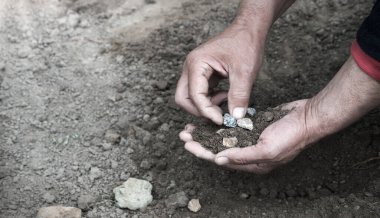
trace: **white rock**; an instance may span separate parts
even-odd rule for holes
[[[226,148],[231,148],[236,146],[238,142],[238,139],[236,137],[233,137],[229,138],[223,138],[223,146],[228,147]]]
[[[199,199],[193,199],[189,201],[188,205],[188,209],[191,211],[196,213],[197,212],[201,209],[201,205],[200,204]]]
[[[113,191],[115,195],[116,205],[121,208],[127,208],[131,210],[135,210],[147,207],[151,203],[153,199],[152,194],[151,196],[152,184],[147,181],[134,178],[130,178],[120,186],[116,187]]]
[[[242,128],[250,130],[253,130],[253,123],[251,119],[247,118],[241,118],[243,119],[238,119],[237,121],[237,125]]]
[[[44,207],[39,209],[36,218],[81,218],[81,213],[82,213],[80,209],[72,207],[56,206],[52,206],[48,207]]]

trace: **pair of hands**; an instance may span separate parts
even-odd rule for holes
[[[197,48],[189,54],[184,64],[182,75],[178,83],[175,97],[176,103],[188,112],[197,116],[203,116],[220,125],[223,121],[222,112],[218,105],[228,99],[229,112],[236,118],[243,118],[249,103],[250,93],[257,74],[261,66],[263,56],[264,40],[257,39],[244,28],[237,25],[228,28],[218,36]],[[180,134],[180,139],[184,141],[187,150],[198,157],[232,169],[260,173],[266,173],[278,166],[290,161],[309,143],[309,134],[305,116],[305,108],[308,100],[301,100],[285,105],[283,109],[292,110],[287,116],[267,127],[261,135],[256,145],[244,148],[233,148],[214,154],[192,139],[191,133],[195,126],[189,123]],[[213,90],[221,79],[229,79],[230,87],[229,92]]]
[[[191,133],[195,126],[189,125],[180,133],[180,137],[185,143],[185,148],[196,156],[229,168],[257,173],[266,173],[278,166],[290,161],[309,144],[316,141],[325,136],[340,130],[357,120],[380,103],[380,83],[369,76],[360,69],[351,56],[330,82],[314,97],[289,103],[282,107],[292,111],[281,119],[266,128],[262,133],[256,145],[244,148],[233,148],[214,154],[204,148],[197,142],[193,141]],[[221,109],[217,106],[228,98],[229,112],[236,118],[240,118],[245,115],[251,89],[262,61],[264,40],[257,38],[243,27],[239,25],[234,25],[226,29],[223,33],[191,52],[185,62],[182,75],[178,83],[175,97],[177,104],[192,114],[205,117],[220,125],[223,120]],[[218,83],[223,78],[229,80],[230,88],[228,92],[214,90]]]

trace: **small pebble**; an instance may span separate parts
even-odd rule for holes
[[[274,114],[271,112],[267,112],[269,111],[265,112],[264,111],[263,117],[264,115],[265,119],[267,122],[271,122],[274,118]]]
[[[225,130],[226,129],[220,129],[215,132],[220,135],[225,131]]]
[[[196,213],[197,212],[201,209],[201,205],[200,204],[199,199],[193,199],[189,201],[188,206],[187,206],[189,210]]]
[[[102,145],[102,149],[105,151],[112,149],[112,144],[110,143],[103,143]]]
[[[92,205],[96,203],[97,199],[95,196],[88,194],[82,194],[84,195],[80,195],[77,201],[78,207],[83,210],[85,210],[89,209]]]
[[[71,207],[57,206],[51,206],[49,207],[43,207],[39,209],[37,214],[36,217],[37,218],[62,218],[66,217],[75,218],[81,218],[82,213],[80,209],[78,208]]]
[[[43,195],[43,200],[44,198],[45,202],[49,203],[53,203],[55,199],[55,196],[48,192]]]
[[[249,194],[245,193],[241,193],[240,196],[240,198],[245,199],[247,199],[251,196]]]
[[[249,107],[251,108],[247,108],[247,113],[251,116],[253,116],[257,113],[255,108]]]
[[[119,143],[121,139],[121,137],[116,131],[112,130],[107,130],[104,137],[105,137],[105,139],[108,143],[115,144],[119,144]]]
[[[224,114],[223,124],[228,127],[232,127],[233,128],[237,126],[237,122],[235,118],[230,115],[231,114],[225,113],[227,114]]]
[[[165,205],[170,208],[174,208],[175,209],[181,207],[186,207],[188,203],[189,199],[187,197],[185,192],[183,191],[181,191],[174,194],[171,194],[165,201]]]
[[[233,137],[229,138],[223,138],[223,146],[228,147],[226,148],[231,148],[236,146],[238,142],[238,139],[236,137]]]
[[[253,130],[253,123],[251,119],[249,118],[241,118],[243,119],[238,119],[237,122],[237,126],[238,126],[245,129],[252,130]]]

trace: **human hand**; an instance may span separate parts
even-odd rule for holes
[[[256,145],[244,148],[233,148],[225,150],[217,154],[205,149],[197,142],[193,141],[191,133],[195,126],[191,125],[187,125],[184,131],[180,132],[180,137],[185,143],[185,148],[198,157],[232,169],[247,171],[257,173],[266,173],[278,166],[290,161],[308,145],[328,135],[336,132],[351,124],[375,107],[380,104],[380,83],[371,78],[360,69],[352,58],[349,58],[340,70],[324,89],[311,99],[296,101],[285,105],[283,109],[292,110],[286,116],[267,127],[262,133]]]
[[[256,145],[243,148],[233,148],[225,150],[217,154],[214,154],[210,151],[204,148],[200,143],[193,141],[191,133],[196,127],[190,124],[186,126],[185,130],[180,133],[180,137],[185,143],[185,148],[190,152],[199,158],[207,160],[226,167],[232,169],[251,172],[259,174],[266,173],[277,167],[290,161],[300,153],[311,141],[313,139],[311,129],[308,128],[314,125],[305,122],[305,107],[308,100],[302,100],[290,103],[282,108],[286,110],[291,110],[291,112],[281,119],[266,128],[262,133]]]
[[[248,30],[248,28],[240,24],[233,24],[220,34],[194,50],[188,55],[184,64],[183,71],[178,83],[175,97],[176,103],[188,112],[197,116],[202,116],[207,118],[220,125],[223,121],[221,110],[218,105],[228,97],[229,109],[230,113],[236,118],[242,118],[245,114],[247,108],[252,86],[256,77],[257,72],[261,66],[265,39],[259,37]],[[222,78],[228,78],[230,85],[229,91],[215,91],[214,89]]]

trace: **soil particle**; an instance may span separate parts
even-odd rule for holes
[[[170,195],[166,201],[165,200],[165,205],[169,208],[175,208],[173,209],[180,207],[186,207],[188,203],[189,200],[185,192],[184,191],[180,191],[180,192]]]
[[[82,194],[84,195],[80,195],[77,201],[78,207],[83,210],[88,210],[95,202],[96,204],[97,199],[96,197],[90,194]]]
[[[188,204],[187,206],[189,210],[196,213],[197,212],[201,209],[201,205],[199,199],[191,199]]]
[[[215,153],[222,151],[228,148],[226,145],[231,146],[233,145],[232,141],[227,139],[233,138],[237,138],[237,143],[232,147],[245,147],[250,146],[256,144],[259,137],[262,131],[269,125],[286,115],[290,111],[284,111],[277,108],[269,108],[265,111],[261,111],[257,113],[254,117],[250,118],[245,118],[243,120],[250,119],[253,124],[252,131],[238,127],[236,128],[220,129],[219,126],[212,124],[206,124],[202,123],[194,130],[193,135],[194,140],[200,143],[201,145]],[[225,115],[225,122],[228,118],[228,125],[233,126],[230,115]],[[248,127],[248,122],[244,122]]]
[[[227,148],[231,148],[236,146],[238,142],[238,139],[235,137],[232,137],[228,138],[223,138],[223,143],[222,141],[223,146],[225,146]]]
[[[108,143],[115,144],[119,144],[120,140],[121,140],[121,136],[114,130],[107,130],[105,134],[105,139]]]
[[[68,218],[66,217],[75,218],[81,218],[81,214],[82,214],[80,209],[72,207],[56,206],[51,206],[49,207],[44,207],[39,209],[36,218]]]
[[[264,116],[265,121],[270,122],[274,119],[274,114],[271,112],[267,112],[269,111],[265,112],[264,112],[263,116]]]
[[[155,83],[156,87],[160,90],[165,90],[168,86],[168,82],[164,80],[160,80]]]
[[[43,195],[43,199],[44,199],[46,203],[53,203],[55,200],[56,199],[54,195],[49,192],[47,192]]]
[[[103,174],[101,170],[97,167],[91,167],[90,172],[90,176],[91,180],[94,180],[99,178],[102,177]]]

